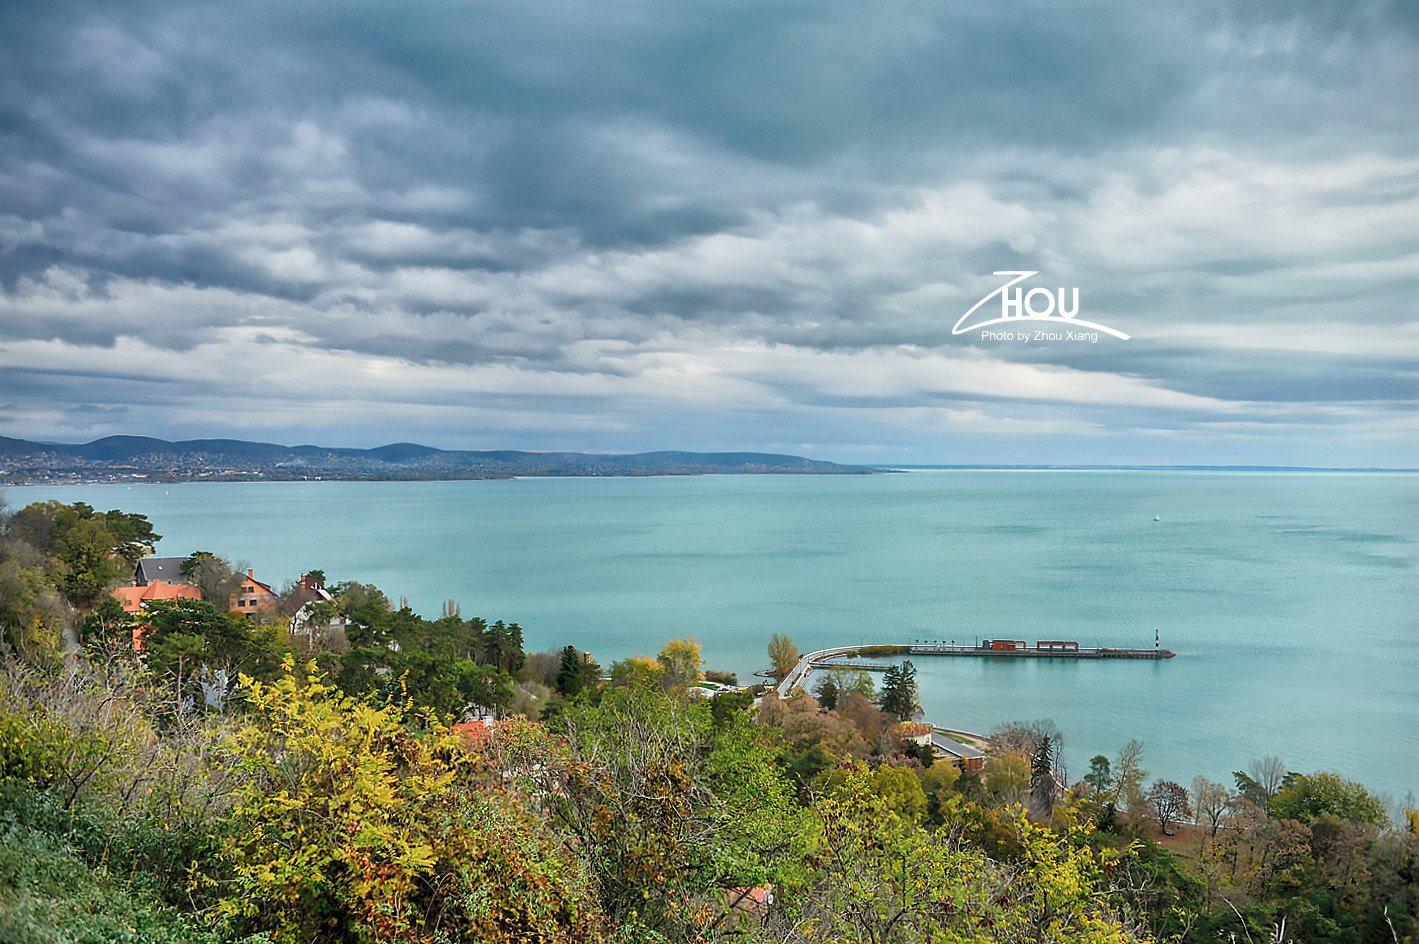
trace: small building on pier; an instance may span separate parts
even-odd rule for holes
[[[1037,640],[1035,647],[1037,651],[1046,652],[1060,652],[1079,653],[1079,643],[1075,641],[1049,640]]]
[[[994,651],[1001,651],[1005,652],[1016,651],[1024,651],[1028,648],[1025,640],[985,640],[982,645],[982,648],[988,648]]]

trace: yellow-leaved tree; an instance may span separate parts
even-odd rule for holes
[[[772,670],[776,679],[781,680],[787,676],[800,659],[799,651],[789,638],[776,632],[771,637],[768,647],[768,654],[772,664]]]
[[[681,687],[695,686],[701,679],[701,648],[697,640],[691,639],[673,640],[666,643],[658,655],[657,660],[664,670],[663,679],[669,684]]]
[[[242,678],[251,717],[226,743],[239,779],[234,791],[234,823],[224,851],[233,871],[217,912],[239,932],[266,932],[276,943],[336,940],[426,942],[449,940],[579,942],[596,940],[604,924],[583,868],[513,798],[470,786],[480,759],[463,735],[404,705],[375,706],[348,697],[313,673],[298,672],[288,658],[283,676],[269,685]]]

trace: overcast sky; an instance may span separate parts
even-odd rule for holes
[[[7,2],[0,6],[0,435],[78,443],[114,433],[364,446],[408,440],[449,448],[767,450],[852,462],[1240,464],[1419,467],[1419,6],[1411,2],[1178,4],[720,0],[690,3],[538,0]],[[1079,316],[1131,336],[1019,344],[951,330],[1006,270],[1040,272],[1027,286],[1079,289]]]

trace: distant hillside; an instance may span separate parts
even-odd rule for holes
[[[785,455],[744,452],[726,453],[661,452],[611,455],[572,453],[444,450],[412,443],[397,443],[369,449],[294,446],[226,439],[210,439],[173,442],[146,437],[114,436],[83,444],[43,443],[0,437],[0,481],[11,483],[59,482],[340,479],[345,480],[390,480],[504,478],[516,476],[626,476],[761,473],[774,474],[868,474],[875,470]]]

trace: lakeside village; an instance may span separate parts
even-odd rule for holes
[[[1334,771],[1292,772],[1276,757],[1255,759],[1227,785],[1196,776],[1188,786],[1148,775],[1137,739],[1073,780],[1058,760],[1064,734],[1048,721],[1001,723],[987,737],[939,728],[921,720],[911,656],[1014,658],[1168,658],[1163,649],[1089,650],[1070,640],[991,640],[971,648],[931,643],[801,652],[782,634],[768,641],[771,686],[704,669],[696,641],[672,638],[656,655],[621,659],[605,669],[576,646],[526,653],[518,623],[464,616],[452,600],[428,620],[369,584],[330,582],[315,569],[280,588],[208,551],[158,559],[152,525],[143,516],[47,501],[0,516],[0,940],[191,942],[615,942],[1133,942],[1297,941],[1306,944],[1413,944],[1419,919],[1419,811],[1396,808]]]
[[[228,615],[260,621],[285,622],[289,634],[313,646],[318,635],[327,644],[336,633],[347,637],[352,622],[342,613],[335,596],[324,586],[325,573],[301,574],[294,586],[281,591],[255,577],[253,569],[224,575],[222,584],[234,584],[225,599]],[[759,708],[766,692],[772,691],[780,698],[790,697],[795,687],[803,688],[814,669],[837,670],[819,686],[818,698],[822,701],[824,684],[833,702],[836,688],[873,694],[868,671],[891,671],[892,667],[871,663],[859,666],[826,660],[843,660],[859,653],[854,649],[840,648],[802,656],[775,686],[740,686],[732,673],[698,671],[685,690],[689,697],[710,698],[716,695],[749,693]],[[127,615],[133,650],[143,652],[145,635],[152,627],[144,618],[145,606],[164,602],[205,599],[202,589],[183,579],[217,563],[212,555],[199,553],[189,557],[147,557],[137,561],[130,584],[113,589],[110,595]],[[962,771],[981,772],[989,737],[944,729],[924,722],[907,720],[898,722],[893,732],[907,742],[932,752],[933,759],[952,763]],[[201,672],[200,682],[206,707],[219,708],[232,679],[226,672]],[[464,707],[464,717],[453,726],[461,730],[475,724],[487,727],[495,724],[498,710],[507,706],[474,704]],[[591,653],[573,650],[565,653],[568,662],[575,661],[582,679],[591,674],[580,667],[596,665]],[[688,640],[676,642],[677,659],[693,658],[698,642]],[[986,641],[985,650],[1016,652],[1016,645]],[[914,688],[909,691],[912,704],[901,713],[916,714]],[[900,686],[901,669],[897,669],[888,686]],[[557,652],[558,672],[562,671],[563,652]],[[391,669],[382,666],[377,672],[387,678]],[[758,674],[776,679],[773,669]],[[870,653],[882,654],[885,647],[874,647]],[[782,659],[792,654],[780,651],[775,658]],[[600,676],[599,682],[612,682],[611,676]],[[772,657],[780,642],[769,646]],[[530,698],[537,701],[536,691],[528,691]],[[520,645],[520,628],[513,631]]]

